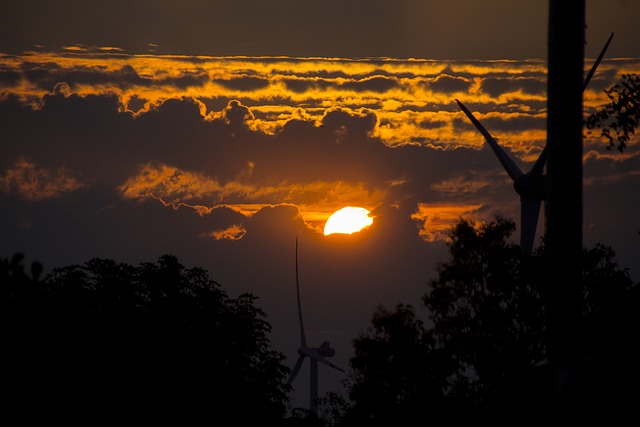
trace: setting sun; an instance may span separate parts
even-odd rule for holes
[[[348,206],[335,212],[330,216],[325,225],[324,232],[325,235],[336,234],[351,234],[360,231],[373,223],[373,217],[370,216],[371,212],[364,208]]]

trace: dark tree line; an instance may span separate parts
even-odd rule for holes
[[[102,259],[60,268],[41,279],[42,267],[35,262],[27,273],[19,255],[1,261],[3,378],[1,385],[7,406],[24,414],[55,415],[67,418],[84,414],[92,420],[132,411],[144,420],[179,416],[182,422],[192,417],[205,421],[280,425],[391,426],[446,421],[531,419],[549,415],[549,408],[545,332],[545,297],[547,290],[544,243],[532,256],[525,256],[511,238],[516,224],[501,217],[479,227],[463,219],[450,232],[449,259],[436,265],[437,277],[429,281],[422,302],[427,316],[423,317],[412,305],[400,304],[392,308],[377,307],[368,330],[355,339],[347,399],[333,392],[321,398],[321,420],[313,420],[305,410],[294,410],[288,419],[285,413],[288,389],[284,381],[290,369],[283,365],[284,356],[270,349],[266,316],[256,305],[256,298],[248,293],[232,299],[200,268],[184,268],[173,255],[135,266]],[[612,248],[599,244],[583,251],[583,306],[579,333],[583,364],[579,377],[568,386],[561,402],[578,416],[604,412],[629,413],[640,396],[637,339],[640,328],[640,287],[631,281],[628,270],[618,266]]]
[[[2,301],[3,394],[6,406],[24,414],[47,416],[54,414],[65,419],[86,415],[88,420],[97,421],[104,417],[136,414],[148,421],[155,418],[167,421],[171,415],[184,421],[191,417],[213,424],[226,420],[241,424],[256,421],[272,423],[282,422],[288,390],[284,381],[290,369],[282,364],[285,356],[272,350],[268,338],[270,327],[263,312],[256,305],[256,298],[249,293],[231,299],[203,269],[183,267],[174,256],[164,255],[154,263],[144,263],[134,266],[103,259],[92,259],[85,264],[57,268],[43,280],[39,278],[40,265],[34,264],[34,274],[28,275],[22,266],[22,255],[1,261]]]
[[[579,375],[568,383],[559,399],[550,399],[547,376],[551,374],[546,363],[546,327],[545,296],[549,291],[544,269],[545,253],[543,244],[532,257],[525,257],[510,238],[515,229],[514,222],[502,218],[476,228],[469,221],[461,220],[451,231],[450,259],[437,265],[437,278],[431,280],[422,301],[427,311],[428,321],[421,321],[413,306],[401,304],[390,310],[380,306],[374,314],[370,328],[354,341],[355,356],[350,363],[355,374],[348,390],[352,404],[344,413],[345,425],[389,426],[395,421],[424,420],[513,420],[552,419],[551,415],[561,410],[576,417],[588,417],[594,414],[630,414],[639,396],[640,374],[636,363],[640,354],[637,344],[640,329],[640,286],[634,285],[627,270],[618,266],[612,248],[599,244],[583,251],[584,282],[581,326],[578,330],[582,363]]]

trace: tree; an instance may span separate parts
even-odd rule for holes
[[[542,304],[545,271],[539,248],[531,257],[523,256],[519,246],[509,240],[515,229],[514,222],[498,216],[494,221],[476,226],[470,221],[462,220],[452,228],[449,247],[451,259],[436,266],[438,276],[428,283],[429,290],[423,297],[423,302],[429,311],[438,347],[447,349],[451,354],[455,368],[448,379],[447,396],[466,403],[476,413],[502,397],[512,378],[527,370],[544,357],[546,324]]]
[[[583,411],[584,399],[592,400],[592,409],[614,403],[609,397],[614,395],[605,384],[614,384],[612,376],[602,372],[616,367],[611,352],[625,351],[625,356],[615,355],[626,369],[632,366],[630,355],[639,353],[630,349],[629,336],[640,331],[637,312],[639,286],[633,284],[627,269],[621,269],[615,261],[615,251],[603,244],[582,251],[581,315],[576,332],[577,352],[580,356],[578,377],[574,385],[560,396],[550,396],[550,367],[546,362],[549,356],[548,342],[545,338],[549,294],[556,282],[551,282],[544,271],[547,254],[544,242],[532,258],[522,257],[517,246],[508,240],[515,227],[512,221],[497,217],[495,221],[475,227],[464,219],[452,230],[450,248],[451,260],[438,266],[438,278],[430,281],[430,290],[422,299],[430,311],[439,345],[450,350],[459,367],[451,379],[451,393],[469,396],[473,405],[489,414],[494,413],[496,406],[516,408],[523,414],[528,410],[542,414],[549,404],[574,408],[578,404]],[[632,381],[630,375],[619,375],[625,382]],[[619,339],[604,339],[612,333]],[[602,382],[595,380],[600,374]]]
[[[597,129],[601,130],[600,136],[608,141],[607,149],[610,150],[615,147],[622,153],[640,124],[640,75],[630,73],[621,75],[621,81],[605,91],[606,94],[610,101],[598,110],[587,117],[586,124],[589,133],[593,130]]]
[[[410,306],[398,305],[393,312],[379,307],[374,315],[370,331],[353,342],[356,355],[351,361],[354,377],[350,395],[355,404],[349,414],[357,420],[368,420],[370,425],[383,425],[388,418],[403,414],[420,414],[424,418],[452,416],[462,413],[469,418],[485,416],[496,421],[500,415],[541,416],[548,397],[550,375],[545,334],[546,296],[549,291],[545,269],[546,255],[544,242],[531,257],[523,256],[518,245],[510,241],[516,225],[510,220],[498,216],[494,221],[477,225],[463,218],[451,229],[449,245],[450,259],[437,265],[437,277],[429,281],[423,300],[431,324],[428,328],[419,320]],[[637,392],[621,397],[624,388],[640,378],[629,369],[640,354],[632,348],[634,341],[631,337],[640,332],[640,287],[631,281],[628,270],[620,268],[615,261],[615,252],[604,244],[583,251],[582,319],[578,330],[582,362],[580,378],[560,401],[568,404],[589,402],[587,409],[620,407],[638,396]]]
[[[350,361],[354,374],[354,378],[349,395],[354,404],[346,416],[346,425],[371,426],[408,425],[420,418],[428,411],[433,417],[438,413],[444,413],[443,389],[446,385],[447,378],[453,367],[448,349],[435,349],[435,341],[431,333],[425,329],[422,321],[418,319],[412,306],[399,304],[392,312],[379,305],[373,316],[372,324],[368,331],[354,341],[355,355]]]
[[[147,419],[153,417],[165,420],[168,415],[178,415],[184,423],[186,417],[232,420],[241,424],[258,421],[276,424],[283,420],[288,389],[285,382],[289,369],[282,364],[285,356],[272,350],[268,338],[270,326],[265,320],[266,314],[256,306],[256,298],[251,293],[232,298],[200,268],[185,268],[174,256],[164,255],[155,262],[133,266],[103,259],[92,259],[83,265],[73,265],[54,269],[41,283],[29,283],[28,291],[6,302],[8,306],[21,308],[12,312],[15,318],[3,318],[6,348],[11,355],[12,368],[9,380],[2,387],[16,399],[20,396],[30,396],[29,400],[22,402],[26,407],[47,407],[71,416],[79,410],[124,415],[131,410]]]

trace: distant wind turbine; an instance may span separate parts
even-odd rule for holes
[[[297,351],[299,356],[292,372],[286,384],[291,385],[299,371],[304,361],[305,357],[309,357],[310,363],[310,410],[316,417],[318,409],[317,405],[318,395],[318,361],[342,372],[346,372],[345,371],[327,360],[326,357],[333,357],[335,354],[335,349],[331,348],[329,342],[323,342],[319,348],[308,347],[306,342],[300,298],[300,292],[298,270],[298,239],[296,236],[296,253],[295,260],[297,301],[301,344]]]
[[[525,255],[530,255],[533,248],[536,230],[541,204],[546,197],[546,177],[543,172],[547,156],[547,146],[545,146],[540,155],[529,172],[525,174],[514,162],[485,128],[459,100],[455,99],[460,108],[483,136],[492,149],[505,170],[514,183],[514,187],[521,201],[520,243],[522,251]],[[583,83],[584,92],[603,57],[614,35],[612,32],[609,38],[589,72]]]

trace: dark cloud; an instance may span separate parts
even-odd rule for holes
[[[22,77],[22,76],[19,72],[10,70],[3,70],[0,65],[0,87],[12,87],[17,86]]]
[[[287,88],[287,89],[295,93],[303,93],[311,89],[318,87],[321,83],[319,81],[310,79],[302,78],[284,78],[281,80]]]
[[[228,79],[219,79],[213,80],[217,83],[221,85],[230,89],[238,90],[243,91],[251,91],[266,88],[269,84],[269,80],[265,78],[256,77],[248,76],[241,76]]]
[[[456,77],[448,75],[443,74],[430,81],[426,82],[425,85],[429,88],[436,92],[450,93],[459,92],[464,92],[468,91],[472,83],[469,79],[462,77]]]
[[[209,80],[208,76],[200,72],[186,72],[177,77],[142,77],[131,65],[126,65],[119,69],[109,70],[98,68],[77,67],[65,68],[53,63],[36,63],[26,62],[21,65],[23,77],[36,86],[45,90],[51,90],[57,82],[65,82],[73,88],[80,85],[109,85],[120,88],[163,86],[169,86],[182,89],[201,86]]]
[[[423,120],[418,123],[418,126],[422,128],[429,129],[435,129],[447,126],[449,125],[449,122],[442,120],[434,120],[430,119],[432,120]]]
[[[547,79],[530,77],[514,77],[501,78],[497,77],[495,78],[486,78],[481,81],[481,90],[491,96],[496,98],[505,93],[521,91],[528,94],[537,95],[546,94]]]
[[[340,87],[347,90],[364,91],[371,91],[383,93],[400,86],[395,78],[379,76],[373,76],[364,79],[353,81],[348,81],[341,84]]]
[[[485,117],[482,122],[486,128],[500,132],[501,131],[511,131],[542,130],[546,129],[547,122],[546,117],[526,115],[523,114],[519,115],[512,115],[503,117],[501,116],[493,116]]]

